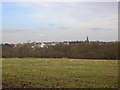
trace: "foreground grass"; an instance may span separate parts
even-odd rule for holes
[[[3,61],[3,88],[116,88],[118,87],[117,83],[118,77],[118,61],[116,60],[98,60],[72,59],[54,59],[28,58],[4,58]]]

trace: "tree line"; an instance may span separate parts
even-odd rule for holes
[[[20,47],[16,47],[16,48],[11,46],[11,45],[2,44],[2,57],[5,58],[32,58],[30,57],[35,58],[66,58],[83,59],[118,59],[118,43],[116,42],[111,42],[100,45],[99,43],[93,43],[88,42],[84,43],[80,43],[79,45],[66,45],[60,44],[53,46],[52,46],[48,48],[37,48],[33,49],[30,44],[26,44]]]

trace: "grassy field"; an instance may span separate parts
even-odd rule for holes
[[[116,60],[98,60],[80,59],[58,59],[32,58],[3,58],[3,68],[3,88],[116,88],[118,87],[117,83],[118,77],[118,61]]]

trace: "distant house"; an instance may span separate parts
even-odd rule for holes
[[[14,44],[14,48],[18,48],[24,45],[25,44],[17,43],[19,44]]]
[[[64,45],[68,45],[71,44],[67,41],[63,42]]]
[[[47,45],[43,43],[41,43],[40,47],[43,48]]]
[[[41,48],[41,43],[36,43],[34,42],[31,47],[31,48],[35,49],[36,48]]]
[[[55,46],[56,44],[56,42],[43,42],[41,43],[36,43],[32,44],[31,48],[47,48],[51,46]]]

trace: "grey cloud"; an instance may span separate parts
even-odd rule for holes
[[[67,27],[59,27],[59,29],[70,29]]]
[[[104,28],[95,27],[91,28],[87,28],[90,30],[98,31],[98,30],[102,31],[103,30],[115,30],[112,28]]]

